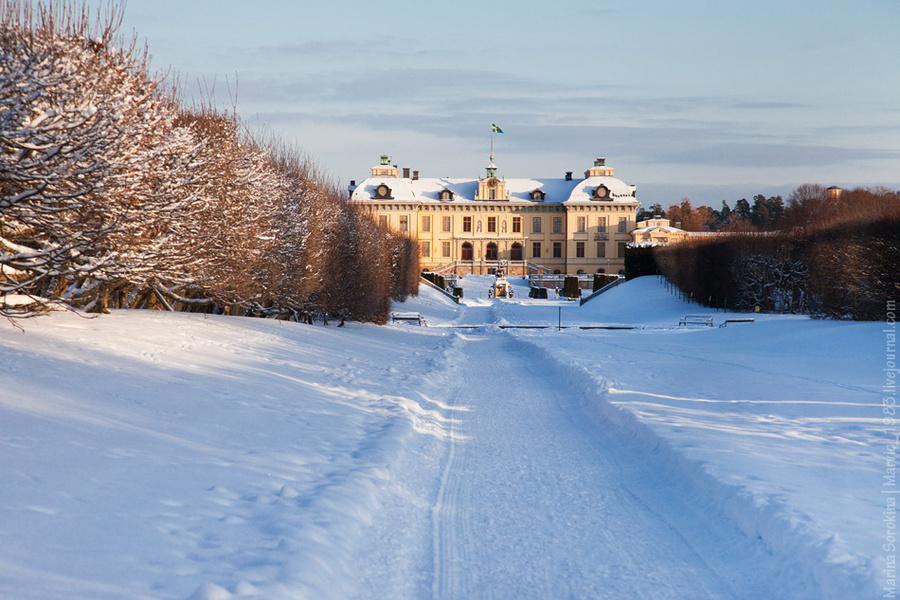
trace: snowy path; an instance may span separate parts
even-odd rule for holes
[[[579,597],[728,598],[759,597],[770,563],[744,536],[680,501],[648,463],[642,463],[644,451],[583,420],[573,395],[563,378],[544,372],[525,346],[504,334],[460,334],[456,366],[462,383],[450,402],[456,409],[456,425],[434,512],[434,598],[482,597],[549,598]]]

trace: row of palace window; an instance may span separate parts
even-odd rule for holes
[[[587,233],[587,216],[577,216],[575,233]],[[473,216],[462,216],[462,232],[467,233],[473,232]],[[494,216],[488,216],[485,230],[489,233],[497,233],[498,219]],[[552,219],[552,233],[563,233],[563,218],[555,215]],[[441,232],[452,232],[452,216],[441,216]],[[432,217],[423,214],[420,232],[432,232]],[[542,217],[532,217],[532,233],[543,233],[543,222]],[[399,232],[409,232],[409,215],[399,215]],[[511,226],[512,233],[522,233],[522,217],[513,216]],[[597,232],[607,232],[607,216],[597,217]],[[620,217],[618,221],[618,233],[627,233],[628,222],[627,217]],[[388,215],[379,215],[379,224],[383,227],[389,227]],[[501,223],[502,233],[507,233],[507,223],[504,219]],[[482,222],[478,221],[476,225],[478,233],[482,232]]]
[[[624,258],[626,242],[619,242],[616,247],[617,251],[616,256],[607,256],[607,246],[605,242],[596,242],[596,258]],[[474,255],[472,243],[464,242],[461,248],[461,260],[474,260]],[[523,260],[522,251],[522,245],[515,243],[511,246],[509,259],[514,261]],[[490,243],[486,245],[485,260],[498,260],[498,249],[496,244]],[[563,258],[563,242],[551,242],[552,258]],[[575,242],[575,258],[586,258],[586,242]],[[441,258],[451,258],[452,242],[447,241],[441,242]],[[539,260],[542,256],[542,242],[532,242],[532,258]],[[431,243],[427,241],[420,241],[422,257],[431,258]]]

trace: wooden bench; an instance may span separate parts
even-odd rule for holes
[[[419,313],[408,312],[410,313],[391,313],[391,320],[395,322],[397,321],[406,322],[415,322],[420,325],[424,324],[424,320]]]
[[[753,323],[755,318],[736,318],[734,319],[727,319],[719,326],[720,328],[725,327],[730,323]]]
[[[713,317],[706,315],[687,315],[679,321],[679,326],[696,325],[713,327]]]

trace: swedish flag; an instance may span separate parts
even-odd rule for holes
[[[503,134],[504,133],[496,124],[492,123],[492,132]]]

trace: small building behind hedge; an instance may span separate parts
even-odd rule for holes
[[[637,227],[631,232],[633,244],[657,244],[674,243],[683,241],[688,234],[684,230],[671,226],[669,219],[659,216],[636,223]]]

